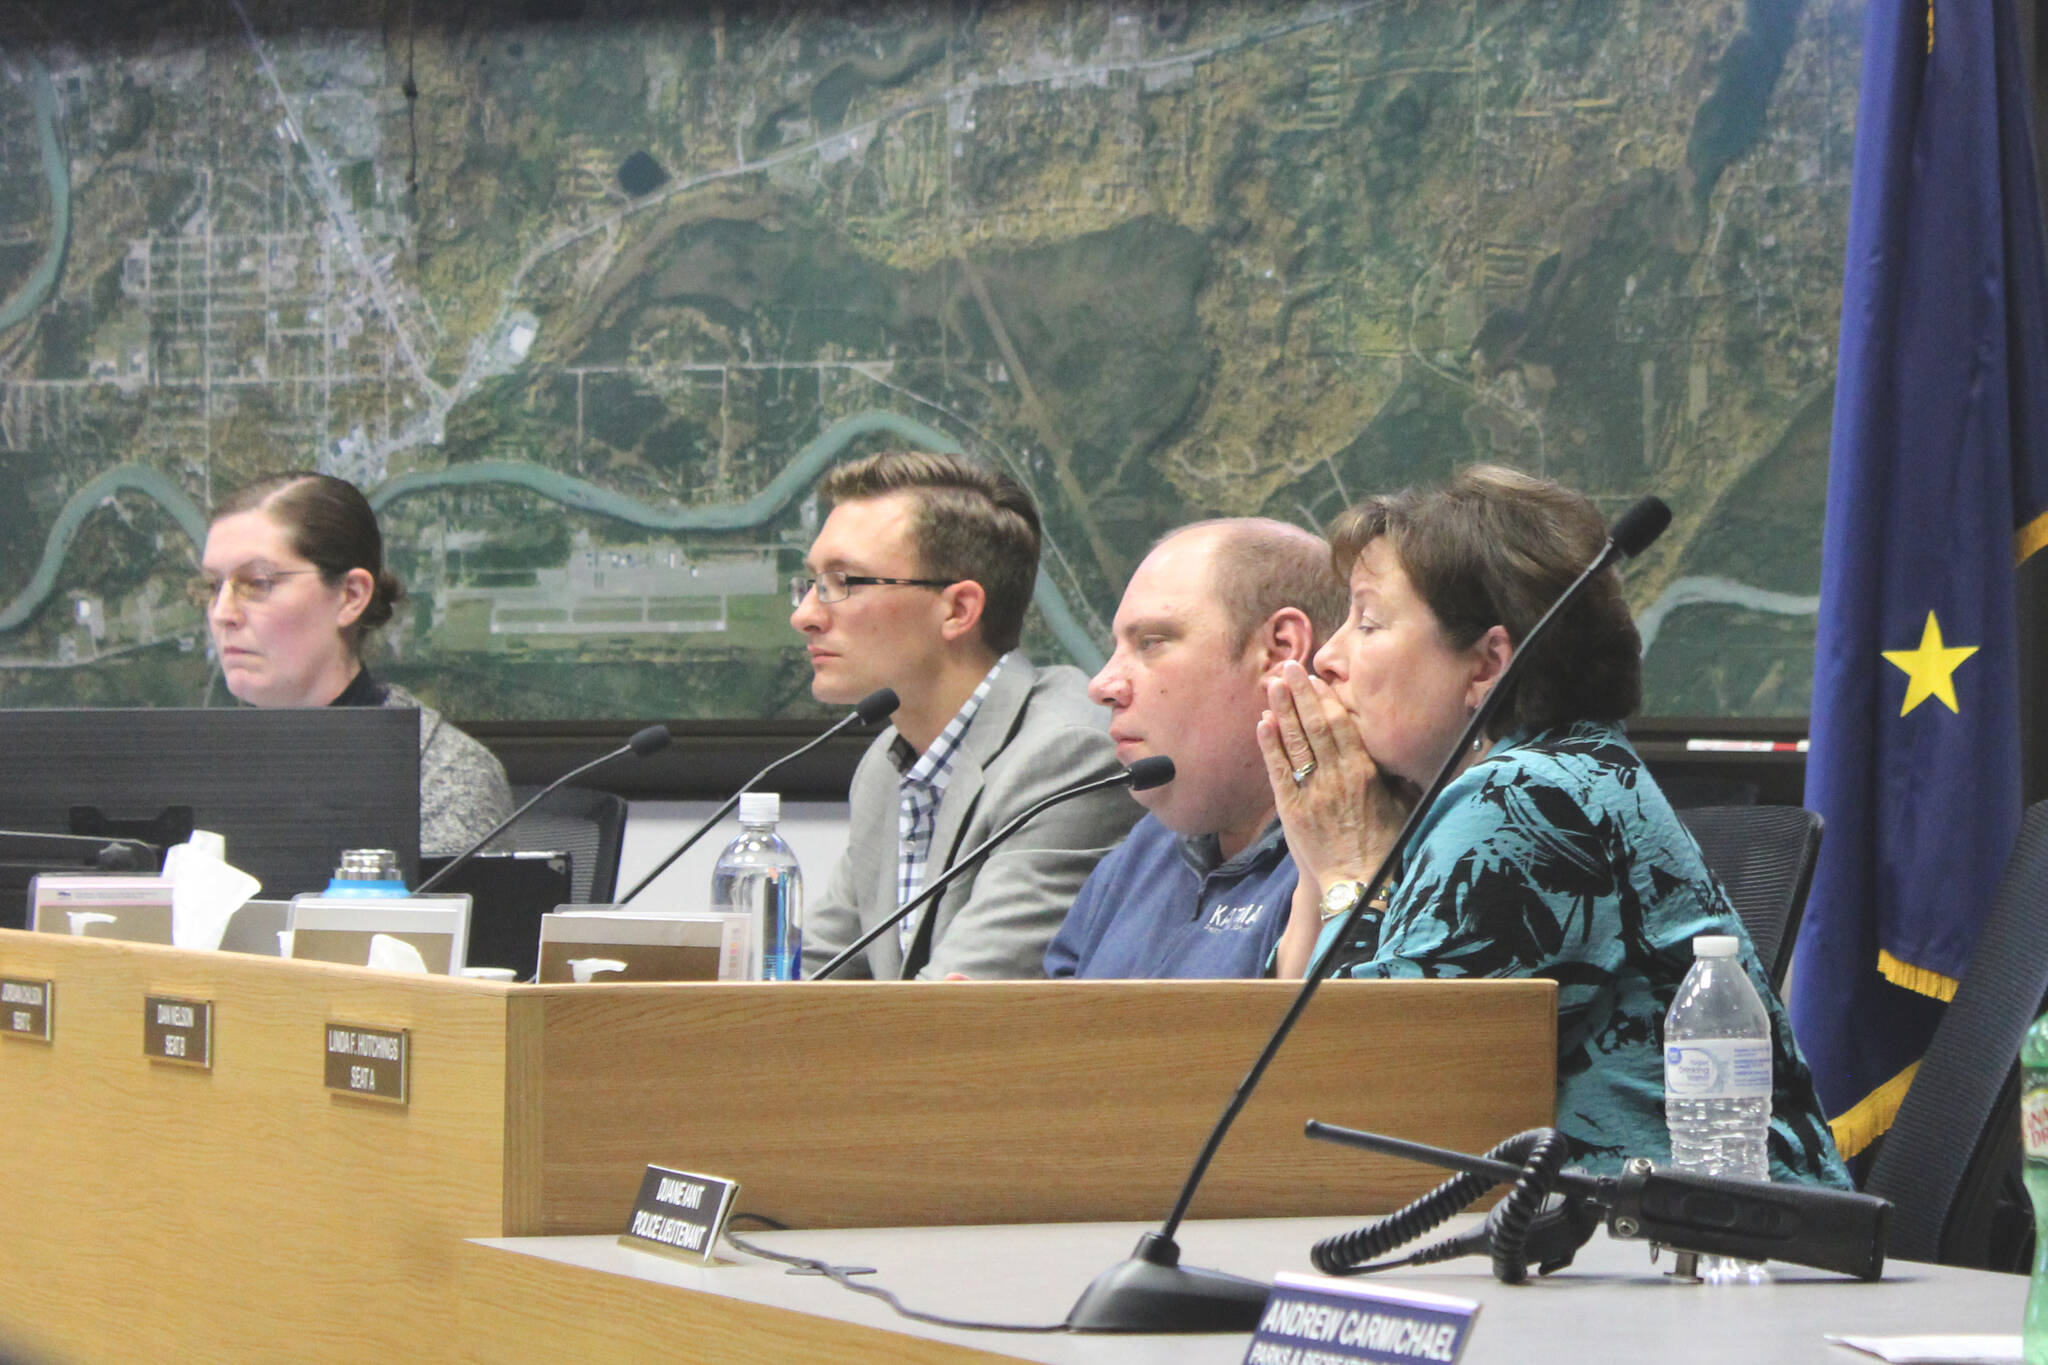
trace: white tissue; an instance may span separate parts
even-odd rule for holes
[[[217,950],[231,916],[260,889],[260,881],[224,861],[224,838],[216,832],[195,829],[189,841],[166,851],[162,872],[172,883],[172,937],[176,947],[209,951]]]
[[[606,958],[571,959],[567,963],[575,983],[589,983],[596,974],[624,972],[629,965],[624,961]]]
[[[72,936],[88,936],[89,926],[102,923],[116,923],[118,917],[107,913],[84,911],[68,911],[67,915],[69,926],[69,931]]]
[[[422,955],[413,945],[392,935],[373,933],[366,966],[375,969],[425,974],[429,971]]]

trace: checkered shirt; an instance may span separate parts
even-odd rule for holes
[[[903,774],[899,782],[898,860],[898,907],[908,904],[922,889],[936,826],[936,812],[957,763],[960,744],[992,686],[993,679],[1010,657],[1007,653],[999,659],[931,745]],[[899,945],[907,960],[918,929],[918,917],[912,915],[898,925]]]

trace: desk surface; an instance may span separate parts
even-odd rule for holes
[[[1602,1233],[1580,1253],[1575,1266],[1527,1286],[1501,1286],[1478,1258],[1382,1277],[1384,1282],[1477,1299],[1484,1305],[1463,1361],[1471,1365],[1636,1360],[1849,1365],[1873,1359],[1824,1341],[1824,1334],[2015,1333],[2020,1328],[2027,1278],[1898,1262],[1874,1285],[1777,1264],[1772,1285],[1711,1287],[1670,1278],[1649,1263],[1645,1244],[1613,1241]],[[633,1314],[633,1332],[649,1330],[649,1313],[672,1307],[694,1340],[741,1342],[747,1332],[770,1331],[788,1344],[840,1342],[833,1358],[956,1361],[1013,1359],[1141,1365],[1243,1361],[1247,1336],[1138,1337],[960,1331],[905,1320],[874,1299],[760,1260],[705,1269],[621,1246],[613,1237],[487,1239],[473,1244],[464,1269],[465,1306],[485,1316],[519,1309],[491,1299],[509,1291],[545,1303],[582,1302],[576,1340],[620,1348],[614,1360],[640,1359],[608,1313]],[[897,1293],[908,1307],[962,1318],[1023,1323],[1058,1323],[1092,1276],[1127,1255],[1144,1227],[1138,1223],[986,1227],[809,1230],[747,1235],[776,1250],[876,1268],[872,1281]],[[1180,1238],[1187,1263],[1268,1279],[1278,1270],[1306,1271],[1310,1243],[1353,1224],[1328,1218],[1190,1222]],[[523,1326],[506,1337],[531,1349],[534,1338]]]

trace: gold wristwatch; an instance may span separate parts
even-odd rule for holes
[[[1357,904],[1365,892],[1365,883],[1354,880],[1343,880],[1332,883],[1323,893],[1319,905],[1321,919],[1326,922],[1351,911]]]

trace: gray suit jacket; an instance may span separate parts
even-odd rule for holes
[[[1052,806],[1021,828],[972,871],[962,874],[923,915],[934,915],[931,956],[917,976],[936,980],[955,972],[974,978],[1037,978],[1043,976],[1043,954],[1089,872],[1143,813],[1126,789],[1117,786]],[[1086,697],[1086,677],[1070,666],[1036,669],[1019,654],[1001,668],[965,736],[939,807],[925,884],[1011,819],[1048,794],[1118,770],[1105,712]],[[811,973],[897,908],[898,790],[901,773],[890,753],[898,734],[892,726],[873,742],[851,780],[849,846],[820,895],[805,905],[803,964]],[[897,929],[890,929],[834,975],[839,978],[899,979],[905,966]]]

